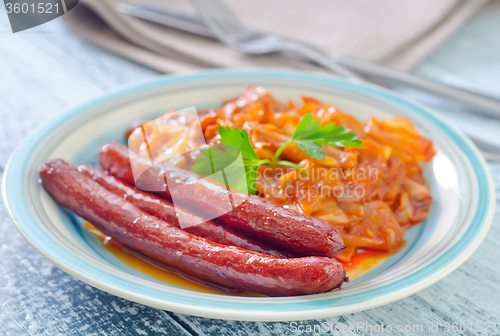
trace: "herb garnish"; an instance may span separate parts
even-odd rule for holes
[[[312,158],[322,160],[326,158],[322,145],[342,147],[361,147],[361,140],[356,140],[357,135],[350,132],[341,126],[337,126],[333,123],[321,127],[320,121],[314,120],[312,115],[309,114],[304,116],[296,128],[291,138],[280,147],[276,152],[273,159],[259,159],[254,150],[247,132],[242,129],[218,126],[218,131],[221,137],[220,142],[224,145],[232,145],[223,147],[228,153],[232,150],[226,150],[232,146],[239,147],[243,159],[246,176],[246,180],[249,194],[255,194],[256,190],[256,180],[258,167],[265,164],[273,166],[285,166],[297,169],[307,174],[307,171],[295,163],[287,160],[280,160],[279,158],[284,149],[292,143],[296,143],[297,147],[304,151]],[[207,176],[225,167],[223,163],[228,162],[218,149],[201,149],[202,156],[196,159],[192,171],[201,175]]]

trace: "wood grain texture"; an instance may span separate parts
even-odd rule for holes
[[[430,324],[438,324],[440,328],[436,335],[453,335],[444,331],[445,322],[483,323],[487,322],[500,324],[500,293],[498,289],[499,277],[500,206],[498,207],[493,225],[483,244],[465,264],[440,282],[406,299],[369,311],[321,320],[299,321],[295,324],[235,322],[200,318],[158,310],[118,298],[89,286],[58,269],[34,250],[19,234],[10,220],[2,203],[0,207],[0,335],[215,335],[219,336],[246,335],[300,335],[341,334],[312,332],[294,333],[294,327],[329,323],[333,325],[346,326],[358,324],[404,326],[422,325],[424,329]],[[100,50],[84,42],[66,29],[60,19],[35,29],[39,33],[13,34],[1,33],[9,30],[5,13],[1,8],[0,14],[0,176],[11,152],[29,132],[42,122],[65,109],[122,85],[157,76],[155,72]],[[456,81],[473,89],[500,94],[500,12],[493,12],[474,19],[416,70],[421,74],[447,81]],[[490,163],[499,195],[500,163]],[[499,334],[472,331],[468,328],[462,335],[489,335]],[[343,332],[342,335],[365,335],[365,330]],[[414,331],[401,333],[405,335],[425,335],[429,333]],[[369,335],[387,335],[399,333],[373,333]],[[498,132],[493,129],[490,136],[498,137]],[[471,121],[461,120],[465,125]]]

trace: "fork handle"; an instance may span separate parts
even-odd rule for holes
[[[340,55],[330,55],[339,65],[362,75],[369,77],[376,78],[379,83],[386,87],[390,87],[388,84],[402,85],[452,101],[457,102],[467,109],[478,113],[496,118],[500,118],[500,100],[494,97],[482,95],[479,93],[469,91],[442,84],[438,82],[397,70],[353,58]],[[387,82],[382,84],[380,80]]]
[[[437,82],[396,70],[380,66],[376,64],[339,55],[333,55],[327,54],[311,46],[297,42],[287,40],[283,42],[283,48],[289,51],[292,51],[342,76],[359,81],[366,82],[367,81],[355,73],[385,81],[392,85],[399,84],[431,94],[438,96],[445,99],[457,102],[467,109],[486,115],[493,117],[500,118],[500,100],[474,93],[468,92],[463,89],[457,89],[453,87],[441,84]],[[385,87],[389,87],[386,82]]]
[[[396,70],[380,66],[376,64],[363,61],[348,57],[337,55],[329,55],[311,46],[292,41],[287,41],[283,43],[287,50],[292,51],[340,75],[356,80],[366,82],[366,80],[353,73],[357,73],[369,77],[375,77],[378,81],[382,80],[386,82],[385,87],[391,87],[386,84],[398,84],[432,94],[451,101],[457,102],[467,109],[479,113],[500,119],[500,100],[464,90],[441,84],[437,82]]]
[[[308,60],[312,61],[325,68],[340,76],[354,80],[363,81],[363,79],[353,72],[349,70],[342,65],[338,64],[337,60],[333,58],[328,54],[312,46],[302,43],[297,42],[292,40],[281,40],[282,46],[282,50],[292,52]]]

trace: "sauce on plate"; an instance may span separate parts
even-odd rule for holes
[[[86,222],[85,227],[97,240],[103,248],[128,265],[154,278],[182,288],[205,293],[234,296],[259,297],[265,297],[265,295],[243,290],[233,290],[224,288],[191,278],[189,278],[173,270],[161,266],[135,253],[118,242],[100,231],[91,224]],[[368,272],[389,257],[391,253],[380,252],[362,249],[354,256],[349,263],[341,262],[344,267],[349,278],[352,280]]]
[[[96,228],[91,224],[87,222],[85,225],[86,229],[90,232],[105,249],[126,264],[154,278],[182,288],[205,293],[214,294],[236,296],[264,297],[265,295],[243,290],[226,289],[216,285],[208,284],[202,281],[187,277],[173,270],[161,266],[141,256],[127,248],[117,241],[106,235]]]

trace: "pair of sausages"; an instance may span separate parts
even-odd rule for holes
[[[283,259],[236,247],[218,244],[180,229],[159,218],[149,215],[130,202],[110,191],[65,161],[56,159],[45,162],[39,168],[41,183],[50,195],[59,203],[91,223],[103,232],[128,247],[139,252],[160,263],[180,270],[203,280],[231,288],[240,288],[272,296],[284,296],[320,293],[339,287],[345,279],[345,271],[339,262],[334,259],[319,257],[310,257]]]
[[[111,142],[102,147],[99,154],[99,162],[104,169],[117,178],[131,185],[135,185],[131,162],[137,167],[141,166],[146,167],[144,173],[139,177],[138,181],[140,189],[152,190],[159,185],[163,185],[165,190],[157,193],[168,199],[172,199],[171,189],[182,185],[183,192],[176,195],[176,203],[203,216],[216,218],[226,226],[241,232],[247,233],[267,242],[277,245],[304,255],[310,255],[323,256],[332,258],[338,255],[345,247],[342,239],[337,230],[330,224],[319,219],[280,207],[260,197],[253,195],[243,195],[233,190],[231,196],[245,200],[232,210],[222,215],[224,211],[221,207],[227,200],[227,191],[225,187],[201,178],[194,173],[172,166],[164,165],[163,169],[156,167],[149,168],[142,158],[129,152],[128,148],[119,142]],[[168,185],[165,184],[164,175],[169,175]]]
[[[288,251],[272,246],[261,241],[230,229],[210,220],[206,220],[177,206],[175,207],[169,202],[129,186],[98,168],[91,165],[82,165],[78,169],[83,173],[91,178],[106,189],[128,201],[150,215],[155,216],[177,227],[180,227],[177,215],[182,217],[184,221],[192,220],[192,223],[201,223],[184,228],[185,231],[195,235],[220,244],[235,246],[273,256],[280,258],[287,258],[298,257],[298,255]]]

